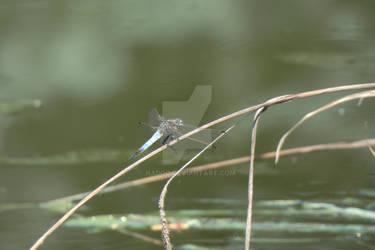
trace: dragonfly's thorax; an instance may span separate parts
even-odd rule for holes
[[[183,123],[181,119],[170,119],[168,120],[163,120],[161,121],[158,129],[161,133],[165,135],[167,134],[171,134],[176,132],[179,128],[183,126]]]

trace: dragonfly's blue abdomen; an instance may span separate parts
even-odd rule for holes
[[[160,139],[162,135],[158,129],[149,140],[143,144],[140,148],[141,152],[145,150],[153,144],[159,139]]]
[[[130,156],[129,160],[133,159],[153,144],[162,137],[162,135],[159,130],[157,130],[150,139],[143,144],[135,153]]]

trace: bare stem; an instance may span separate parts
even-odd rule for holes
[[[254,163],[255,153],[256,137],[256,133],[258,124],[260,117],[261,114],[268,108],[264,107],[263,107],[258,110],[257,111],[254,116],[254,120],[251,137],[250,163],[249,170],[248,194],[248,203],[247,216],[246,225],[245,244],[245,248],[246,250],[250,250],[251,227],[252,217],[253,192],[253,181]]]

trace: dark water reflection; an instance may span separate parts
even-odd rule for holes
[[[10,113],[0,111],[0,204],[46,201],[89,190],[95,187],[124,167],[129,154],[148,138],[137,127],[137,122],[147,120],[147,113],[153,107],[168,108],[168,102],[176,102],[176,109],[184,106],[198,85],[208,85],[212,91],[208,107],[201,107],[195,101],[184,115],[201,113],[200,124],[274,96],[351,83],[373,82],[374,76],[374,7],[372,1],[348,2],[336,1],[288,2],[256,1],[195,1],[183,2],[151,1],[144,2],[130,1],[66,1],[62,2],[46,1],[32,2],[2,0],[0,6],[0,103],[13,103],[20,100],[39,100],[42,106],[17,107]],[[259,173],[255,178],[255,200],[287,199],[334,203],[348,197],[359,200],[354,206],[365,208],[371,199],[360,195],[362,190],[374,190],[374,158],[366,148],[335,152],[322,152],[283,158],[275,171],[272,161],[260,162],[258,168],[270,168],[272,173]],[[306,123],[287,140],[286,147],[370,138],[374,135],[373,100],[367,99],[359,107],[356,102],[350,102],[326,112]],[[178,179],[171,187],[167,202],[167,209],[208,209],[217,205],[191,202],[197,198],[227,199],[239,201],[232,204],[220,204],[221,208],[246,209],[247,189],[246,171],[237,171],[234,175],[185,177]],[[29,247],[60,215],[34,208],[0,212],[0,249],[23,249]],[[341,95],[334,94],[286,104],[268,110],[260,123],[257,152],[273,151],[280,136],[306,113],[331,101]],[[92,201],[82,213],[86,215],[109,213],[143,213],[157,210],[157,200],[162,187],[162,182],[102,196]],[[47,240],[43,249],[160,249],[130,237],[110,232],[92,235],[78,229],[63,228]],[[318,241],[278,244],[278,249],[366,249],[374,242],[372,234],[364,237],[316,234],[306,236]],[[192,244],[230,249],[242,249],[241,239],[243,232],[174,233],[173,237],[175,245]],[[200,162],[208,162],[246,155],[249,150],[249,125],[243,123],[218,144],[218,150]],[[122,178],[125,181],[149,175],[150,169],[163,170],[178,167],[162,165],[159,156]],[[290,238],[289,234],[275,234],[260,233],[255,238]],[[268,240],[253,244],[258,249],[274,249],[275,245]],[[157,238],[159,233],[148,233]]]

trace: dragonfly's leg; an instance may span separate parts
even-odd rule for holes
[[[170,142],[176,139],[176,138],[173,134],[169,134],[169,135],[165,137],[162,141],[163,146],[164,145],[167,144],[168,147],[172,149],[174,149],[173,146],[169,145]]]
[[[161,140],[162,145],[164,145],[168,143],[170,139],[169,140],[170,135],[167,135],[169,136],[165,136],[162,140],[162,142]]]
[[[177,139],[177,143],[180,142],[179,137],[177,134],[173,134],[172,136],[171,134],[171,141]]]
[[[170,135],[166,138],[166,143],[168,146],[168,148],[172,150],[173,151],[175,152],[173,153],[177,153],[176,148],[172,145],[169,144],[170,142],[176,139],[176,137],[172,134]]]

